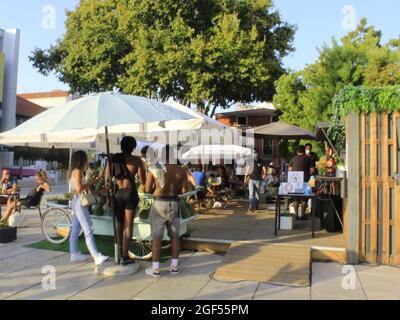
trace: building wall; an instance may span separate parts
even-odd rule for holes
[[[29,101],[36,104],[41,106],[45,108],[49,108],[57,106],[65,103],[69,101],[69,97],[68,96],[66,97],[54,97],[44,98],[40,98],[26,99]]]
[[[237,117],[229,117],[219,116],[218,119],[218,121],[225,125],[230,126],[234,126],[236,120],[235,118]]]
[[[20,31],[17,29],[3,31],[2,48],[5,57],[4,66],[4,71],[3,100],[1,104],[1,123],[0,132],[8,131],[14,128],[16,124],[16,95],[17,87],[18,65],[19,55]],[[13,152],[0,152],[0,166],[9,166],[13,164],[13,159],[14,157]]]
[[[278,166],[279,158],[279,141],[273,141],[273,153],[271,154],[265,155],[263,151],[264,139],[255,138],[255,146],[259,151],[261,158],[269,162],[274,162],[274,166]],[[265,116],[247,116],[247,127],[256,127],[268,124],[273,121],[273,115],[267,115]],[[237,116],[225,116],[220,114],[217,119],[222,123],[229,126],[233,127],[233,126],[237,127]],[[245,116],[245,114],[242,115]]]
[[[253,127],[257,127],[268,124],[272,122],[272,117],[270,116],[249,116],[247,122],[248,122],[248,126]]]

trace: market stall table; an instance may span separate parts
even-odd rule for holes
[[[291,199],[296,198],[301,199],[299,198],[304,198],[311,199],[311,204],[312,226],[312,238],[316,237],[315,236],[315,198],[318,196],[314,194],[308,195],[295,193],[297,194],[277,195],[276,198],[275,219],[275,228],[274,235],[277,236],[278,234],[278,230],[280,229],[281,207],[281,200],[287,198]]]

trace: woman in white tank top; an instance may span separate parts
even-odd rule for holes
[[[78,239],[81,228],[83,230],[87,247],[96,265],[97,266],[108,260],[109,257],[101,255],[98,251],[94,239],[93,227],[88,208],[81,205],[79,194],[85,190],[89,190],[89,185],[84,178],[84,172],[87,167],[88,162],[86,153],[83,151],[77,151],[72,156],[71,161],[71,165],[69,173],[70,181],[70,191],[74,194],[71,205],[72,211],[72,227],[70,239],[70,246],[71,262],[79,262],[87,260],[87,256],[81,254],[78,250]]]

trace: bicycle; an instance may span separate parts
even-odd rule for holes
[[[42,216],[41,227],[42,233],[45,239],[49,242],[53,244],[63,244],[68,241],[71,232],[72,224],[72,211],[69,205],[61,205],[53,203],[49,203],[47,209],[43,212]],[[81,230],[79,236],[84,232]]]

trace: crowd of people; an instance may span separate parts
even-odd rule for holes
[[[249,197],[249,212],[253,213],[259,209],[261,188],[278,187],[280,180],[277,168],[260,159],[258,150],[254,149],[251,164],[238,154],[234,158],[234,163],[215,165],[188,164],[182,165],[170,156],[174,150],[169,145],[165,146],[157,158],[154,150],[147,146],[141,150],[141,157],[132,155],[138,144],[134,137],[124,137],[121,142],[121,152],[113,155],[110,162],[96,175],[95,167],[88,163],[87,152],[79,151],[73,152],[68,176],[73,197],[71,202],[72,216],[72,227],[70,237],[70,260],[77,263],[88,259],[78,251],[78,239],[81,229],[83,231],[87,247],[96,265],[100,265],[109,259],[98,251],[95,241],[93,226],[88,205],[82,201],[82,194],[90,193],[93,188],[100,180],[104,182],[104,190],[108,190],[111,182],[115,182],[112,204],[116,220],[116,236],[119,249],[120,265],[125,266],[135,264],[128,254],[133,234],[133,223],[136,209],[139,203],[138,185],[142,191],[152,194],[154,199],[149,215],[152,239],[152,264],[144,273],[155,278],[160,276],[160,258],[162,238],[166,227],[171,240],[172,246],[172,258],[169,271],[174,275],[179,273],[178,265],[180,248],[180,230],[179,195],[196,189],[198,199],[206,199],[218,190],[232,190],[236,195]],[[12,195],[18,188],[17,181],[13,180],[8,169],[3,169],[1,181],[2,191],[0,203],[6,205],[5,213],[1,219],[6,222],[13,213],[15,209],[19,210],[22,206],[29,207],[39,202],[44,192],[49,192],[51,188],[47,174],[43,171],[38,171],[36,175],[37,184],[26,198],[16,200]],[[311,145],[297,147],[297,155],[289,162],[289,170],[304,172],[305,182],[315,173],[315,163],[318,159]],[[304,217],[306,200],[301,198],[301,211],[298,218]],[[298,213],[299,203],[294,202],[296,213]]]

